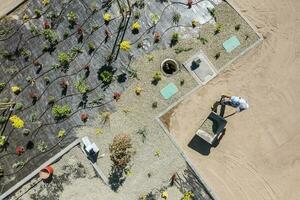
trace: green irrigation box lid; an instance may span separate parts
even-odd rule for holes
[[[232,37],[223,43],[223,47],[225,48],[226,52],[230,53],[231,52],[236,48],[239,46],[240,46],[240,42],[236,36],[234,36]]]
[[[178,89],[174,83],[170,83],[162,89],[161,88],[160,92],[164,99],[166,99],[166,100],[171,98],[172,96],[178,92]]]

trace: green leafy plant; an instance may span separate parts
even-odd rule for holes
[[[91,53],[95,50],[95,46],[93,42],[88,42],[88,45],[89,53]]]
[[[14,168],[20,168],[24,167],[25,163],[24,161],[18,161],[11,166]]]
[[[34,12],[36,16],[36,18],[40,18],[41,16],[41,10],[37,9],[34,9]]]
[[[4,136],[0,136],[0,147],[4,146],[6,142],[6,137]]]
[[[80,78],[75,84],[76,89],[82,94],[84,94],[88,92],[89,91],[89,87],[87,86],[86,81],[82,78]]]
[[[220,33],[222,28],[222,24],[217,23],[216,26],[214,33],[215,35]]]
[[[173,15],[172,19],[174,24],[178,25],[179,21],[180,21],[181,17],[180,13],[176,12],[173,14]]]
[[[99,77],[102,82],[106,84],[111,82],[113,79],[113,74],[111,72],[104,70],[106,71],[101,72]]]
[[[172,34],[171,41],[171,45],[174,45],[178,43],[179,39],[179,33],[175,32]]]
[[[40,32],[37,27],[33,26],[30,26],[30,29],[29,29],[31,33],[35,36],[39,34]]]
[[[46,40],[50,43],[50,46],[53,46],[57,44],[58,42],[58,36],[57,34],[54,30],[50,29],[44,29],[43,31],[43,35]]]
[[[5,88],[6,84],[3,82],[1,82],[0,85],[0,91],[1,91]]]
[[[17,111],[18,111],[22,110],[23,106],[24,105],[20,102],[17,102],[15,105],[14,109]]]
[[[134,14],[134,18],[137,19],[139,19],[141,14],[139,11],[136,11]]]
[[[61,130],[57,133],[57,137],[61,138],[65,136],[66,131],[62,129],[63,130]]]
[[[61,119],[67,117],[72,111],[70,106],[68,105],[54,105],[52,108],[52,112],[53,116],[57,119]]]
[[[29,118],[31,122],[35,122],[37,119],[37,114],[38,113],[35,112],[31,113],[31,114]]]
[[[76,13],[72,11],[70,11],[67,15],[68,22],[69,22],[71,26],[74,26],[75,25],[78,18]]]
[[[27,59],[31,56],[31,52],[30,51],[26,49],[22,49],[20,53],[22,57],[26,60],[29,60]]]
[[[154,25],[155,25],[159,22],[160,18],[158,15],[151,13],[150,14],[151,20]]]
[[[48,147],[46,143],[44,142],[46,141],[39,141],[38,144],[37,149],[41,152],[43,153],[44,151],[45,153]]]
[[[180,200],[192,200],[194,196],[194,193],[191,191],[187,191],[189,192],[185,192],[183,198]]]
[[[68,66],[71,60],[71,58],[69,54],[64,52],[60,52],[58,55],[58,60],[61,66]]]
[[[153,80],[156,82],[158,82],[162,79],[161,74],[162,73],[158,71],[157,73],[156,71],[153,77]]]

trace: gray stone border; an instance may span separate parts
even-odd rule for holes
[[[54,156],[44,163],[39,167],[32,172],[27,176],[20,181],[15,185],[8,190],[0,196],[0,200],[2,200],[11,194],[18,189],[23,185],[29,181],[41,171],[39,170],[41,170],[47,166],[53,163],[57,160],[62,156],[72,149],[72,148],[80,143],[80,139],[78,138],[70,144],[64,149],[62,150]]]

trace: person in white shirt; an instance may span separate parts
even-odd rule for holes
[[[229,105],[237,109],[236,112],[241,112],[248,109],[249,107],[249,105],[247,101],[241,97],[236,96],[222,95],[221,98],[221,105]]]

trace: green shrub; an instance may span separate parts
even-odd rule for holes
[[[179,22],[181,17],[180,13],[176,12],[175,12],[172,18],[174,24],[178,25]]]
[[[156,72],[153,77],[153,79],[156,83],[157,82],[161,80],[161,72]]]
[[[17,102],[14,108],[15,108],[16,111],[22,110],[23,106],[23,104],[19,102]]]
[[[25,60],[29,58],[31,56],[31,52],[30,51],[26,49],[22,49],[20,53],[22,57],[24,57]]]
[[[60,52],[58,55],[58,60],[61,66],[68,66],[71,60],[71,58],[69,54],[64,52]]]
[[[171,44],[174,45],[178,42],[179,38],[179,33],[175,32],[172,34],[171,40]]]
[[[77,18],[78,18],[76,13],[72,11],[71,11],[67,14],[67,18],[70,24],[72,25],[76,24]]]
[[[0,85],[0,91],[1,91],[5,88],[6,84],[3,82],[1,82]]]
[[[43,35],[44,37],[50,44],[52,46],[56,45],[58,42],[58,37],[57,33],[53,30],[49,29],[44,29],[43,31]]]
[[[8,119],[7,117],[1,116],[0,117],[0,124],[4,124]]]
[[[113,78],[113,74],[111,72],[104,70],[106,71],[101,72],[99,77],[102,82],[106,83],[110,83],[111,82]]]
[[[75,86],[78,91],[82,94],[84,94],[88,92],[89,91],[89,87],[87,86],[86,81],[82,78],[80,78],[80,80],[76,82]]]
[[[56,119],[61,119],[67,117],[72,111],[70,106],[68,105],[54,105],[52,108],[52,113]]]
[[[37,9],[34,9],[34,12],[36,16],[36,18],[40,18],[41,16],[41,10]]]

